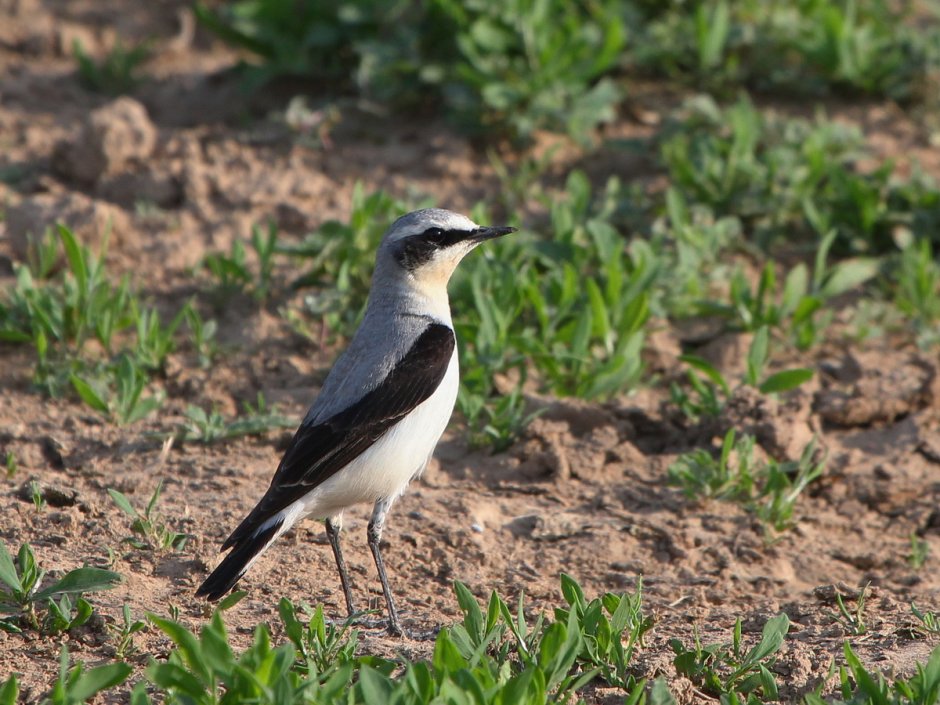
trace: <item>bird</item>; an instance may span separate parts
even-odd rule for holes
[[[324,521],[350,618],[356,613],[340,539],[344,510],[360,503],[374,504],[366,534],[385,598],[390,634],[403,634],[381,554],[380,541],[390,508],[411,482],[423,472],[452,414],[459,387],[458,360],[447,285],[459,262],[479,244],[515,232],[514,226],[480,226],[462,214],[430,207],[404,214],[389,227],[379,245],[364,317],[344,352],[336,359],[317,396],[293,436],[263,497],[220,547],[229,552],[195,592],[213,602],[228,593],[268,547],[305,516]]]

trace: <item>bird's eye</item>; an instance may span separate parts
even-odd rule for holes
[[[424,237],[429,241],[435,243],[439,243],[443,241],[445,235],[444,231],[440,228],[428,228],[424,233]]]

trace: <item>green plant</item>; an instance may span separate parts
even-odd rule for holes
[[[742,631],[740,618],[736,621],[731,645],[713,644],[704,647],[696,634],[692,648],[688,648],[677,639],[671,639],[669,643],[675,654],[674,663],[677,673],[688,678],[706,693],[713,696],[722,696],[722,702],[740,702],[736,700],[725,700],[729,696],[746,695],[748,703],[752,702],[751,697],[759,692],[766,700],[776,700],[778,696],[776,681],[769,667],[773,664],[772,658],[781,647],[789,629],[789,620],[786,614],[781,613],[767,621],[763,627],[759,643],[745,652],[742,642]]]
[[[696,355],[688,354],[679,356],[679,360],[686,363],[691,369],[686,373],[690,392],[674,382],[669,389],[672,401],[686,418],[697,420],[702,417],[718,417],[727,402],[735,393],[724,376],[710,362]],[[812,377],[813,371],[806,368],[794,368],[763,376],[769,357],[770,334],[766,325],[756,331],[748,350],[746,371],[740,383],[754,387],[763,394],[781,393],[798,387]]]
[[[911,602],[911,612],[915,616],[919,623],[915,628],[920,631],[929,634],[936,635],[940,635],[940,614],[929,610],[923,612],[917,608],[915,604]]]
[[[58,244],[53,249],[51,235],[45,235],[31,251],[41,253],[31,256],[32,264],[14,264],[16,280],[0,302],[0,340],[32,344],[36,352],[35,382],[49,394],[57,395],[69,386],[91,408],[125,425],[140,420],[160,406],[162,394],[145,394],[151,373],[162,369],[167,356],[175,346],[174,338],[184,316],[179,313],[164,327],[156,310],[143,307],[125,275],[117,285],[109,279],[105,266],[106,243],[95,256],[64,226],[58,225]],[[49,278],[61,244],[67,266],[55,279]]]
[[[431,7],[400,0],[393,2],[323,3],[306,0],[288,3],[277,0],[238,0],[214,10],[199,2],[194,7],[196,18],[202,25],[228,43],[253,54],[260,62],[242,64],[246,85],[253,90],[280,76],[306,77],[324,81],[339,90],[357,89],[364,97],[399,102],[425,78],[430,79],[437,71],[434,55],[439,52],[443,29],[436,20],[440,15]]]
[[[32,277],[37,280],[48,279],[57,267],[60,254],[60,240],[56,230],[47,227],[38,237],[31,233],[27,235],[26,264]]]
[[[109,589],[122,579],[117,573],[93,567],[85,567],[71,570],[47,587],[39,589],[47,573],[38,565],[30,545],[25,543],[19,549],[15,562],[4,544],[0,541],[0,580],[4,587],[0,587],[0,613],[8,615],[0,621],[0,630],[19,632],[24,626],[49,634],[57,634],[82,625],[90,618],[93,610],[90,604],[81,596],[85,593]]]
[[[455,308],[470,308],[479,313],[479,321],[458,319],[454,322],[464,348],[460,352],[495,373],[517,368],[526,357],[538,371],[544,388],[554,393],[589,398],[604,398],[630,389],[639,382],[643,369],[640,353],[645,339],[645,326],[650,314],[650,295],[660,267],[664,264],[651,249],[636,241],[630,251],[611,221],[620,192],[620,182],[611,178],[604,192],[595,200],[585,174],[572,171],[567,181],[567,198],[552,203],[550,239],[528,239],[520,232],[465,264],[455,277],[453,299]]]
[[[292,703],[311,702],[304,694],[309,691],[316,693],[322,690],[315,681],[304,683],[298,674],[292,670],[296,655],[290,643],[272,649],[267,629],[263,624],[256,629],[252,645],[236,658],[230,646],[220,612],[216,611],[197,637],[177,622],[150,615],[149,620],[170,638],[175,647],[165,662],[152,664],[147,670],[147,678],[164,692],[168,703],[217,703],[226,690],[233,701],[267,703]],[[326,695],[333,695],[346,684],[346,680],[332,683]],[[344,676],[351,676],[349,668]]]
[[[761,272],[756,288],[752,289],[743,271],[738,268],[732,276],[728,295],[731,302],[727,304],[704,301],[699,308],[702,314],[723,316],[735,322],[740,330],[755,331],[765,326],[788,333],[799,349],[808,349],[816,342],[820,326],[817,314],[829,300],[861,285],[875,276],[879,268],[878,260],[871,258],[850,258],[827,267],[826,260],[837,233],[833,230],[823,237],[816,252],[812,279],[805,264],[799,263],[788,272],[782,290],[778,292],[774,262],[767,262]]]
[[[705,449],[697,449],[681,455],[668,469],[669,482],[682,488],[684,494],[691,499],[715,499],[736,502],[755,514],[767,528],[779,532],[792,526],[796,502],[808,486],[823,474],[826,459],[817,459],[815,440],[805,447],[798,461],[781,463],[772,458],[756,464],[753,459],[754,438],[746,435],[737,440],[735,429],[730,429],[725,435],[718,459]]]
[[[121,661],[124,661],[136,651],[133,640],[133,636],[138,633],[147,629],[149,625],[146,621],[132,619],[130,608],[126,603],[122,607],[122,623],[118,625],[108,625],[110,631],[116,642],[114,648],[116,658]]]
[[[70,661],[67,647],[63,645],[60,652],[60,662],[59,677],[53,685],[50,695],[42,701],[42,705],[80,705],[88,701],[98,693],[123,683],[133,670],[127,663],[112,663],[91,668],[86,670],[83,663],[80,662],[69,668]]]
[[[136,549],[161,550],[182,550],[189,538],[187,534],[174,532],[167,525],[162,517],[155,510],[163,485],[162,479],[157,485],[143,512],[136,509],[125,495],[117,490],[108,487],[108,493],[116,505],[132,519],[131,530],[134,534],[139,535],[141,539],[131,536],[123,539]]]
[[[340,91],[354,91],[360,98],[392,105],[442,106],[460,123],[474,130],[495,130],[526,138],[536,129],[562,127],[579,139],[599,121],[611,119],[619,94],[613,82],[603,76],[613,68],[625,40],[625,27],[616,3],[608,1],[576,6],[556,0],[513,0],[507,4],[437,0],[427,3],[397,2],[331,3],[304,2],[288,3],[277,0],[241,0],[214,10],[199,2],[194,9],[200,23],[226,41],[259,57],[259,65],[243,66],[249,86],[256,87],[278,76],[289,75],[320,79]]]
[[[540,155],[524,154],[513,160],[501,158],[500,154],[492,148],[487,151],[487,159],[498,179],[500,184],[497,195],[507,212],[516,212],[528,207],[534,202],[547,203],[547,197],[543,191],[542,180],[550,168],[558,148],[553,146]]]
[[[480,705],[564,703],[606,669],[612,683],[622,683],[635,704],[643,694],[645,683],[636,683],[623,672],[625,658],[650,623],[641,614],[639,596],[611,596],[588,602],[575,582],[567,577],[562,584],[569,604],[553,621],[541,616],[532,624],[527,623],[521,604],[515,615],[495,592],[491,595],[485,615],[468,589],[459,583],[454,586],[464,620],[439,632],[430,661],[400,662],[355,654],[357,632],[348,630],[349,622],[340,628],[327,626],[321,609],[313,611],[306,626],[297,617],[297,608],[284,599],[278,606],[289,642],[272,649],[266,625],[257,627],[252,645],[238,655],[230,648],[222,616],[218,610],[197,636],[175,621],[152,616],[150,620],[176,644],[166,662],[151,664],[146,676],[168,703],[214,703],[223,691],[232,701],[287,704],[344,702],[365,705],[393,702],[428,703],[446,701],[471,693]],[[626,653],[619,639],[626,628],[633,635]],[[585,671],[580,667],[600,664]]]
[[[38,481],[34,480],[30,482],[30,494],[36,513],[40,513],[46,506],[46,502],[40,485]]]
[[[16,705],[19,693],[19,684],[16,674],[12,674],[0,686],[0,705]]]
[[[936,324],[940,319],[940,264],[934,259],[931,244],[925,236],[909,243],[901,252],[894,280],[894,300],[899,310],[914,321],[916,328],[919,332],[921,343],[927,345],[940,341],[940,336],[936,331]]]
[[[553,702],[564,702],[575,691],[595,678],[598,672],[595,668],[584,673],[571,672],[583,647],[583,635],[578,625],[576,612],[570,612],[566,621],[546,622],[541,614],[530,628],[523,616],[521,595],[517,615],[513,617],[506,603],[492,592],[485,619],[475,599],[466,587],[458,583],[455,587],[459,605],[464,614],[463,622],[444,634],[447,638],[438,640],[438,647],[454,649],[455,654],[493,679],[500,668],[511,667],[510,652],[519,660],[514,677],[526,684],[538,675],[536,691],[542,697],[534,702],[544,701],[547,691],[554,691]],[[515,641],[496,646],[507,627]],[[491,643],[495,649],[495,657],[491,660],[482,658]],[[459,659],[451,658],[453,665],[458,665]]]
[[[468,440],[471,447],[491,447],[494,453],[502,452],[511,446],[532,420],[542,412],[539,408],[529,412],[522,390],[523,381],[507,393],[493,398],[468,391],[469,384],[462,386],[457,402],[457,408],[466,420],[468,428]],[[524,368],[520,368],[520,375],[524,376]]]
[[[736,444],[736,432],[732,428],[725,435],[717,461],[708,449],[696,449],[680,456],[668,469],[668,477],[670,484],[680,486],[688,499],[720,499],[732,501],[746,501],[752,498],[756,483],[754,470],[752,469],[754,440],[752,436],[744,436]],[[736,454],[736,462],[732,463],[732,453]]]
[[[841,594],[836,590],[835,599],[838,612],[830,612],[829,616],[833,621],[841,626],[848,634],[856,636],[864,635],[869,630],[864,618],[865,605],[870,584],[866,584],[858,593],[855,599],[855,609],[851,610],[847,607]]]
[[[272,429],[296,427],[296,421],[267,408],[263,395],[259,391],[255,405],[245,402],[244,407],[245,415],[230,421],[225,419],[219,411],[214,408],[208,412],[196,405],[189,405],[185,411],[186,422],[179,427],[175,437],[182,441],[191,441],[209,443],[245,435],[258,435]]]
[[[140,82],[138,71],[141,65],[147,62],[152,54],[151,42],[143,42],[127,47],[118,39],[101,61],[96,61],[86,53],[80,41],[73,41],[73,54],[78,65],[79,74],[83,84],[93,91],[115,96],[132,92]]]
[[[637,579],[636,590],[632,595],[627,593],[620,594],[608,593],[599,599],[587,601],[579,585],[569,575],[561,574],[562,593],[570,608],[555,608],[555,619],[561,622],[567,622],[572,612],[576,614],[583,634],[583,647],[578,660],[590,668],[595,668],[606,683],[627,690],[635,684],[635,679],[628,673],[636,648],[643,646],[643,636],[653,627],[654,619],[642,613],[642,578]],[[625,646],[623,641],[625,632],[627,641]]]
[[[872,254],[895,250],[894,233],[900,228],[927,233],[935,232],[940,214],[940,192],[932,180],[917,172],[906,182],[893,176],[893,163],[884,161],[878,168],[862,170],[856,166],[860,158],[867,155],[858,131],[817,117],[813,122],[760,113],[745,97],[724,110],[708,97],[687,102],[681,119],[665,129],[660,149],[672,184],[690,204],[706,205],[715,215],[739,217],[749,238],[765,248],[778,241],[811,241],[835,231],[834,251]]]
[[[286,635],[296,650],[298,668],[302,673],[323,675],[336,671],[353,662],[358,639],[358,631],[350,628],[354,621],[353,617],[348,618],[339,628],[333,623],[327,624],[321,604],[314,611],[304,605],[307,621],[306,627],[297,617],[297,609],[288,599],[282,598],[278,606],[278,611],[284,626]]]
[[[146,371],[128,354],[121,354],[115,364],[107,365],[85,374],[73,373],[70,377],[71,384],[81,400],[91,408],[122,425],[128,425],[144,419],[161,406],[163,402],[163,394],[159,392],[146,396],[143,394],[149,381]]]
[[[845,641],[843,648],[846,665],[839,668],[840,695],[844,703],[874,703],[880,705],[928,705],[936,702],[940,696],[940,646],[933,650],[926,664],[917,664],[916,672],[911,678],[899,678],[890,686],[882,673],[869,671],[854,652],[849,643]],[[819,694],[814,693],[806,696],[805,705],[827,705],[828,701],[824,700]]]
[[[12,479],[18,471],[18,464],[16,454],[11,450],[7,450],[5,453],[5,466],[7,479]]]
[[[438,4],[449,14],[453,22],[459,57],[445,74],[444,100],[457,119],[468,125],[508,131],[514,136],[528,138],[536,128],[561,128],[577,139],[584,141],[588,131],[598,123],[612,119],[619,92],[614,83],[603,77],[614,65],[625,42],[625,27],[616,3],[604,1],[580,5],[551,0],[513,0],[499,4],[480,1],[458,3],[451,0],[439,0]]]
[[[803,450],[798,461],[794,462],[778,463],[772,459],[767,460],[765,476],[756,508],[756,514],[760,520],[778,532],[783,531],[793,526],[793,515],[796,502],[809,485],[821,477],[825,469],[826,456],[818,457],[815,437]]]
[[[189,329],[191,343],[196,353],[199,366],[208,369],[218,352],[215,336],[217,332],[217,323],[214,319],[204,320],[191,300],[182,310],[186,324]]]
[[[203,266],[217,282],[218,291],[226,297],[236,292],[249,294],[259,302],[263,302],[270,296],[274,263],[273,257],[278,249],[278,229],[272,221],[264,234],[259,226],[253,226],[250,243],[257,259],[257,274],[252,272],[253,267],[247,262],[247,252],[244,244],[240,239],[233,240],[229,254],[215,253],[207,255],[203,261]]]
[[[104,247],[98,257],[93,257],[65,226],[58,226],[58,231],[66,256],[68,268],[60,282],[36,282],[28,267],[16,265],[16,284],[7,294],[8,304],[0,308],[0,338],[12,342],[32,342],[37,354],[36,380],[54,392],[58,387],[58,373],[63,366],[66,370],[76,367],[88,340],[95,339],[105,351],[110,352],[115,332],[132,324],[131,294],[126,277],[116,288],[106,279],[104,264]]]
[[[910,552],[907,557],[908,562],[913,570],[918,571],[922,568],[929,555],[930,546],[929,543],[920,537],[914,531],[909,536],[910,544]]]
[[[162,325],[159,313],[154,309],[147,309],[135,311],[133,315],[136,328],[136,344],[133,350],[133,355],[138,366],[147,371],[153,372],[163,370],[167,357],[175,350],[177,331],[187,315],[188,308],[183,307],[166,326]]]
[[[732,246],[742,240],[742,222],[735,216],[716,217],[709,207],[696,203],[689,203],[680,190],[670,186],[664,195],[664,215],[652,222],[650,246],[655,250],[661,252],[669,264],[661,269],[670,272],[668,276],[658,277],[655,282],[651,306],[656,316],[680,318],[697,314],[703,301],[716,282],[727,281],[729,268],[724,255]]]
[[[917,99],[926,76],[936,65],[936,55],[930,49],[937,30],[935,22],[911,22],[913,9],[910,5],[861,0],[833,3],[822,0],[803,0],[798,3],[765,3],[758,0],[707,0],[701,3],[658,3],[655,11],[638,12],[634,6],[635,49],[624,57],[631,66],[724,93],[742,85],[759,90],[813,97],[826,92],[861,93],[904,100]]]
[[[584,173],[574,171],[567,180],[567,198],[552,203],[550,236],[543,239],[524,231],[497,243],[465,262],[455,275],[451,290],[460,358],[465,366],[457,405],[468,420],[474,442],[490,441],[504,447],[532,417],[524,403],[522,386],[529,379],[548,393],[602,399],[631,390],[641,381],[643,370],[641,352],[657,279],[666,263],[655,250],[638,241],[629,248],[612,222],[620,195],[620,183],[612,178],[603,192],[595,197]],[[478,220],[488,221],[484,213],[473,213]]]

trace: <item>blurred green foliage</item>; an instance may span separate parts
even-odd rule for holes
[[[341,93],[394,106],[440,110],[465,128],[490,139],[503,135],[526,139],[537,129],[561,130],[586,143],[594,126],[611,119],[633,76],[664,76],[724,95],[741,88],[803,96],[840,92],[910,101],[931,100],[940,66],[940,28],[911,2],[891,3],[884,0],[799,0],[795,2],[756,0],[704,0],[696,2],[521,0],[448,0],[380,2],[376,0],[234,0],[215,9],[196,3],[198,21],[226,42],[251,52],[257,61],[245,65],[247,85],[256,87],[284,74],[314,79]]]

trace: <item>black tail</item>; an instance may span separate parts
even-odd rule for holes
[[[250,561],[262,552],[274,540],[281,525],[279,520],[271,526],[250,536],[238,540],[231,551],[201,585],[196,592],[196,597],[204,597],[210,601],[215,601],[220,599],[234,587],[244,574]],[[231,544],[227,541],[226,546]]]

